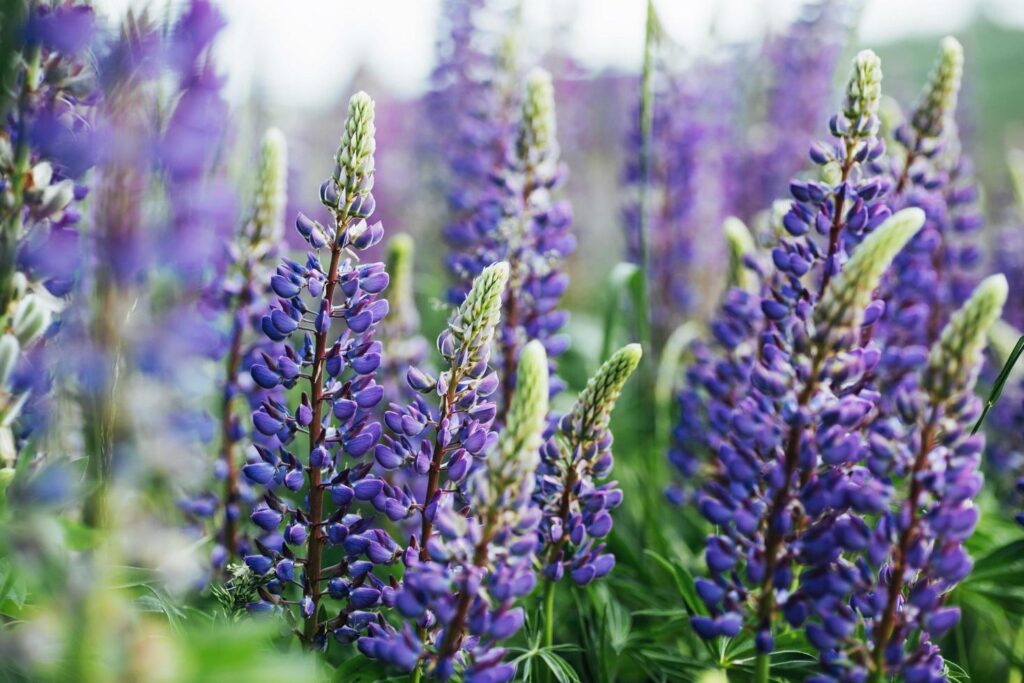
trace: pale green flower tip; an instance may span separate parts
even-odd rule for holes
[[[920,207],[908,207],[895,213],[880,226],[876,233],[887,230],[891,232],[893,240],[899,240],[900,246],[896,249],[897,253],[924,225],[926,218],[925,212]]]
[[[964,58],[962,46],[956,38],[948,36],[941,41],[938,60],[932,72],[920,102],[913,116],[912,125],[920,134],[931,137],[941,136],[947,119],[951,117],[955,109],[962,79]]]
[[[374,122],[375,110],[374,102],[367,93],[359,91],[350,98],[344,132],[338,154],[338,163],[348,174],[348,182],[358,184],[358,176],[373,174],[373,155],[375,151],[375,126]]]
[[[723,230],[730,246],[734,248],[737,253],[746,254],[753,252],[755,247],[754,241],[749,229],[742,220],[734,216],[728,216],[723,223]]]
[[[412,237],[406,233],[397,233],[388,240],[386,256],[386,269],[391,279],[391,288],[395,289],[399,281],[404,285],[406,280],[411,279],[415,248],[415,243]]]
[[[277,128],[269,128],[262,138],[256,195],[254,223],[255,227],[253,238],[255,242],[266,239],[273,242],[279,240],[283,234],[284,212],[286,200],[287,166],[287,145],[285,135]]]
[[[955,37],[950,35],[943,38],[940,44],[941,58],[943,64],[949,67],[958,68],[963,65],[964,57],[963,48],[961,44]]]
[[[986,278],[979,284],[971,298],[979,299],[979,310],[984,311],[984,319],[988,321],[985,325],[985,332],[999,319],[1008,296],[1008,282],[1004,274],[995,274]]]
[[[969,390],[975,381],[983,350],[990,330],[999,318],[1008,295],[1008,284],[1004,275],[998,274],[987,278],[978,285],[970,297],[953,315],[943,330],[939,340],[932,348],[924,379],[924,384],[929,394],[937,401],[950,400],[956,396],[954,389]]]
[[[925,214],[920,208],[910,207],[894,214],[864,239],[840,273],[831,283],[815,311],[815,324],[823,341],[831,343],[836,336],[860,325],[865,307],[870,303],[871,296],[895,257],[921,228],[925,220]]]
[[[480,276],[487,281],[493,282],[495,287],[503,289],[508,280],[510,273],[510,267],[508,262],[501,261],[490,265],[483,270]]]
[[[739,287],[743,289],[750,289],[754,284],[752,275],[744,266],[743,259],[755,252],[756,246],[753,236],[743,221],[731,215],[723,223],[723,231],[725,235],[728,248],[729,260],[728,285],[732,287]]]
[[[523,407],[526,413],[534,417],[532,421],[542,422],[547,413],[549,377],[547,353],[542,343],[538,340],[532,340],[522,350],[518,365],[516,380],[516,387],[513,401]],[[516,414],[520,412],[513,409],[511,413]]]
[[[638,343],[631,343],[621,349],[613,357],[621,357],[628,368],[627,375],[632,373],[639,364],[643,355],[642,346]]]
[[[536,68],[528,75],[526,83],[526,92],[523,104],[522,121],[519,139],[520,154],[525,158],[532,156],[544,156],[554,144],[556,132],[554,89],[551,75],[545,69]]]

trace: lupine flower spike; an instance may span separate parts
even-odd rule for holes
[[[884,199],[889,184],[886,177],[875,173],[868,162],[884,155],[884,144],[877,137],[879,122],[877,114],[882,74],[878,57],[868,49],[855,56],[842,109],[828,122],[832,140],[813,144],[808,156],[820,169],[820,180],[794,180],[789,184],[793,200],[781,220],[780,237],[770,252],[773,269],[767,272],[752,258],[743,259],[744,272],[750,280],[761,280],[762,293],[754,283],[729,289],[710,328],[713,339],[692,348],[693,360],[679,396],[680,420],[674,431],[670,460],[683,477],[682,485],[669,489],[669,496],[680,502],[698,488],[709,468],[714,475],[715,465],[707,466],[706,461],[715,457],[734,430],[731,417],[744,400],[759,345],[758,334],[766,327],[776,329],[788,338],[793,322],[805,326],[810,311],[861,240],[892,214]],[[884,308],[878,301],[867,312],[870,321],[877,317]]]
[[[266,579],[259,602],[250,605],[254,611],[296,605],[298,614],[286,609],[306,647],[325,648],[327,631],[350,643],[374,616],[372,608],[380,602],[382,583],[373,573],[374,565],[391,563],[399,551],[391,537],[356,510],[363,500],[384,507],[380,493],[385,483],[372,473],[373,463],[365,459],[380,439],[381,427],[374,417],[384,389],[373,380],[381,362],[381,344],[372,336],[389,309],[381,295],[389,281],[382,263],[358,264],[358,253],[381,241],[383,230],[379,223],[370,225],[365,220],[373,213],[374,135],[374,102],[363,92],[352,96],[332,176],[321,185],[320,197],[335,221],[327,227],[299,213],[295,228],[312,248],[304,265],[285,258],[269,281],[278,301],[261,320],[262,330],[272,342],[287,342],[276,358],[267,354],[251,368],[252,378],[265,388],[293,388],[302,381],[309,386],[289,405],[269,396],[253,414],[253,425],[261,437],[243,473],[250,482],[268,487],[262,501],[252,509],[251,521],[265,533],[254,542],[258,551],[244,558],[248,566]],[[341,547],[341,561],[326,567],[323,556],[327,547]],[[291,448],[297,434],[305,434],[306,458],[296,457]],[[324,618],[324,599],[342,600],[342,606],[331,618]],[[338,336],[331,333],[336,322],[346,329]],[[300,598],[291,597],[297,586]],[[320,256],[326,251],[327,267]]]
[[[462,508],[470,515],[476,515],[468,482],[474,473],[487,473],[487,455],[499,438],[492,428],[497,408],[490,398],[498,388],[498,378],[489,365],[490,352],[499,321],[502,297],[508,280],[508,264],[501,262],[487,267],[476,279],[469,293],[438,338],[437,347],[443,360],[441,373],[436,379],[414,366],[409,368],[407,382],[420,396],[408,406],[391,405],[384,418],[389,432],[375,451],[378,465],[387,470],[398,470],[394,485],[386,485],[384,492],[390,499],[385,512],[396,523],[407,523],[413,535],[403,555],[405,570],[402,582],[387,594],[399,613],[409,621],[398,631],[381,624],[371,627],[371,637],[359,640],[360,651],[403,669],[419,671],[419,661],[429,646],[434,655],[428,669],[439,677],[449,677],[455,666],[456,642],[446,640],[456,614],[456,597],[460,590],[450,588],[460,563],[451,561],[450,546],[465,537],[473,548],[478,543],[479,523],[466,526]],[[434,394],[438,404],[428,403],[424,396]],[[474,569],[460,581],[480,574]],[[473,649],[473,640],[463,647]],[[461,557],[473,557],[471,551]]]
[[[511,680],[516,668],[501,661],[505,651],[495,645],[517,632],[524,622],[524,611],[514,603],[531,592],[536,580],[533,568],[536,526],[542,513],[532,503],[534,480],[547,414],[547,356],[539,341],[531,341],[522,351],[517,376],[517,385],[506,423],[497,443],[468,479],[465,488],[469,514],[448,508],[438,511],[440,536],[431,545],[430,560],[408,569],[414,573],[395,597],[397,608],[408,616],[419,616],[425,609],[432,611],[441,626],[431,651],[424,651],[428,673],[446,681],[460,664],[463,681],[496,682]],[[386,653],[389,648],[382,629],[377,639],[362,639],[360,647],[372,653]],[[431,583],[433,595],[423,592]]]
[[[600,540],[610,533],[612,526],[611,512],[622,503],[622,492],[614,482],[605,482],[613,467],[612,435],[608,427],[611,413],[626,381],[639,364],[643,352],[638,344],[630,344],[616,352],[597,371],[577,398],[570,413],[562,418],[555,433],[546,444],[542,452],[535,498],[545,515],[540,528],[541,554],[545,581],[545,615],[546,640],[551,645],[555,585],[567,571],[576,584],[585,585],[608,574],[616,561]]]
[[[948,593],[970,572],[971,562],[963,545],[977,521],[978,511],[972,502],[983,482],[978,470],[984,438],[970,433],[981,406],[972,392],[989,328],[998,318],[1007,295],[1006,279],[999,274],[985,280],[946,326],[915,386],[902,389],[899,416],[877,418],[866,457],[868,467],[877,478],[870,510],[858,501],[856,488],[850,488],[850,502],[834,497],[833,510],[809,530],[805,553],[809,566],[801,578],[801,588],[790,602],[790,614],[811,614],[806,630],[808,639],[821,653],[822,673],[809,679],[817,683],[851,680],[885,681],[891,676],[908,681],[946,682],[945,663],[934,641],[957,624],[960,608],[943,606]]]
[[[818,305],[786,321],[786,326],[763,333],[759,357],[751,373],[747,396],[738,402],[729,417],[733,430],[724,436],[718,450],[719,476],[704,489],[698,508],[720,531],[709,538],[705,555],[713,580],[699,580],[697,588],[712,615],[693,618],[693,627],[704,637],[735,636],[749,617],[757,634],[758,670],[766,677],[778,608],[788,613],[800,532],[822,512],[822,492],[828,486],[814,477],[819,458],[826,464],[844,464],[857,453],[855,437],[849,433],[871,408],[871,396],[848,388],[878,360],[876,352],[858,346],[858,333],[871,304],[873,293],[894,257],[920,228],[925,218],[920,210],[908,209],[893,216],[863,240],[841,272],[833,279]]]
[[[267,271],[272,260],[277,258],[283,232],[287,169],[287,146],[283,135],[277,128],[265,132],[262,144],[256,188],[255,204],[251,218],[243,227],[238,239],[231,247],[234,268],[229,277],[215,283],[216,291],[212,291],[213,304],[225,307],[230,325],[224,360],[225,370],[220,419],[221,456],[216,473],[223,481],[222,513],[224,525],[218,531],[219,542],[213,553],[213,566],[221,567],[235,559],[238,553],[247,554],[251,550],[238,533],[243,494],[236,446],[247,432],[235,413],[235,401],[241,396],[247,399],[249,409],[258,405],[266,391],[264,384],[278,385],[277,377],[257,374],[253,379],[246,368],[259,360],[261,353],[271,352],[265,336],[253,337],[273,291],[270,287]]]

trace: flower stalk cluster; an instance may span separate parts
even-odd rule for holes
[[[19,17],[20,2],[6,9],[5,20],[11,22],[21,43],[19,51],[13,51],[0,102],[4,123],[0,131],[0,468],[12,469],[23,441],[43,424],[50,373],[35,370],[41,359],[47,330],[63,306],[61,299],[71,288],[79,264],[75,252],[81,215],[79,203],[89,190],[79,182],[94,162],[90,141],[98,94],[94,70],[85,53],[95,34],[95,14],[88,5],[67,3],[51,7],[30,2]],[[7,85],[13,87],[8,103]]]
[[[327,632],[349,640],[374,617],[368,609],[379,603],[382,584],[372,573],[373,566],[392,562],[399,548],[384,530],[372,527],[369,519],[356,512],[357,503],[374,499],[384,484],[365,457],[373,451],[382,431],[374,410],[383,397],[383,389],[374,379],[381,362],[381,345],[372,335],[389,308],[382,295],[389,282],[382,263],[358,264],[358,254],[379,242],[383,235],[382,226],[365,221],[373,213],[374,137],[374,103],[364,92],[352,96],[333,173],[320,187],[320,197],[335,222],[327,227],[299,213],[295,228],[311,247],[304,265],[285,258],[269,281],[278,301],[261,320],[261,328],[271,342],[285,343],[283,352],[275,358],[267,355],[250,369],[253,380],[263,388],[306,386],[292,406],[268,396],[253,414],[254,429],[266,438],[242,472],[250,482],[267,488],[262,501],[252,509],[251,521],[264,533],[254,541],[258,551],[244,559],[257,574],[273,574],[252,610],[295,605],[298,614],[286,609],[306,647],[325,648]],[[341,561],[329,567],[324,562],[325,549],[338,546],[344,551]],[[323,603],[328,596],[344,603],[335,615],[326,617]],[[305,448],[305,457],[295,456],[293,443]],[[304,490],[308,492],[296,501],[289,497]],[[336,324],[345,325],[340,335],[333,331]],[[299,599],[291,598],[294,588],[299,588]]]
[[[570,412],[560,419],[556,429],[543,448],[534,499],[544,514],[540,527],[541,551],[545,581],[545,618],[546,640],[550,646],[552,639],[554,594],[556,585],[567,572],[577,585],[586,585],[607,575],[614,568],[615,556],[607,552],[601,540],[611,532],[613,521],[610,513],[622,503],[622,492],[613,481],[606,481],[613,467],[612,434],[608,427],[611,413],[626,382],[641,361],[642,351],[638,344],[630,344],[613,354],[597,371],[577,398]]]
[[[241,476],[238,445],[255,437],[239,418],[236,410],[238,399],[245,398],[249,412],[263,401],[268,390],[263,384],[277,384],[273,377],[250,376],[250,368],[261,361],[263,354],[278,354],[282,351],[278,343],[268,341],[259,328],[262,317],[268,313],[269,300],[274,294],[268,274],[280,254],[284,225],[283,217],[287,174],[287,148],[283,134],[275,128],[264,133],[256,181],[255,199],[250,218],[242,226],[237,238],[230,246],[231,268],[208,289],[206,303],[214,311],[222,312],[228,324],[223,350],[224,375],[220,403],[220,456],[214,472],[223,483],[223,491],[216,505],[211,502],[218,498],[209,493],[186,505],[190,511],[200,517],[208,516],[216,506],[222,516],[215,532],[217,543],[213,551],[212,564],[219,569],[252,551],[251,545],[240,529],[241,505],[251,502],[251,490]]]
[[[459,282],[466,283],[493,261],[506,260],[510,269],[510,284],[504,300],[496,366],[500,373],[499,424],[510,404],[515,384],[515,370],[519,353],[525,343],[533,339],[542,340],[551,361],[567,348],[568,338],[559,333],[569,316],[557,306],[568,285],[568,277],[564,270],[564,261],[575,249],[576,242],[571,232],[571,209],[567,202],[554,200],[552,195],[565,179],[566,169],[560,161],[555,128],[554,93],[550,75],[538,68],[527,79],[514,142],[503,159],[499,172],[494,174],[493,202],[487,214],[460,232],[449,231],[448,238],[462,246],[449,258],[449,266]],[[458,285],[450,292],[455,303],[461,302],[465,285]],[[562,388],[561,382],[554,378],[550,386],[554,394]]]

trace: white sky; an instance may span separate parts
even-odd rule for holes
[[[257,84],[273,106],[315,107],[335,102],[360,63],[371,63],[374,74],[398,92],[412,94],[424,88],[431,66],[440,0],[215,0],[230,20],[219,42],[218,63],[229,79],[228,96],[237,103]],[[560,41],[586,66],[597,69],[605,67],[636,69],[641,55],[646,0],[524,0],[525,23],[537,43]],[[1024,0],[867,0],[858,41],[866,46],[888,42],[904,36],[954,33],[966,24],[983,5],[994,18],[1024,26]],[[728,40],[749,37],[769,26],[781,26],[795,15],[802,0],[655,0],[666,29],[678,43],[698,49],[707,42],[708,29],[714,22],[720,35]],[[128,7],[162,4],[137,0],[97,0],[98,7],[117,17]]]

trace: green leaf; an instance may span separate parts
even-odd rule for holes
[[[981,427],[988,413],[1000,398],[1003,388],[1013,369],[1021,355],[1024,354],[1024,334],[1017,341],[1004,364],[992,388],[988,398],[979,417],[972,430],[972,434],[977,433]]]
[[[538,654],[559,683],[580,683],[580,678],[566,660],[551,650],[541,650]]]
[[[680,564],[673,562],[650,550],[644,550],[645,554],[653,559],[667,571],[674,578],[676,586],[683,599],[685,607],[691,616],[702,615],[707,615],[707,610],[702,601],[696,593],[694,579],[688,570]]]
[[[643,285],[643,274],[636,264],[623,261],[615,264],[610,273],[605,288],[607,292],[607,298],[604,310],[604,330],[601,343],[601,359],[607,358],[615,346],[615,334],[621,321],[623,312],[623,294],[628,293],[631,299],[635,299],[638,286],[642,291]]]

